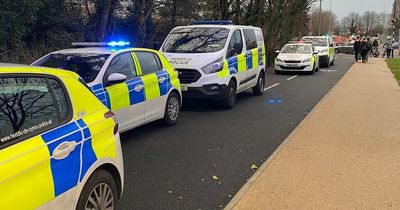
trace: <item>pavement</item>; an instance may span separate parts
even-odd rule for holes
[[[225,209],[340,209],[400,209],[400,88],[382,58],[371,58],[368,64],[356,63],[335,86],[318,104],[313,110],[297,127],[281,145],[246,183]]]

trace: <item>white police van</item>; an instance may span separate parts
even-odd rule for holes
[[[265,69],[266,61],[263,34],[261,29],[253,26],[247,26],[233,25],[231,21],[193,21],[193,25],[176,27],[170,33],[162,45],[160,50],[167,58],[179,73],[179,78],[181,83],[183,98],[209,98],[221,100],[225,108],[231,108],[235,105],[236,99],[236,94],[246,90],[252,88],[254,94],[258,96],[263,94],[265,82]]]

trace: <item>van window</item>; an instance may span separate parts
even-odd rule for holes
[[[145,75],[157,72],[158,71],[162,70],[161,63],[158,57],[158,56],[153,53],[149,52],[135,52],[136,55],[140,65],[142,73],[142,75]]]
[[[258,46],[264,46],[264,41],[263,34],[261,30],[255,30],[257,42]]]
[[[252,49],[257,48],[257,41],[255,33],[253,29],[244,29],[243,32],[244,32],[244,36],[246,45],[246,50],[248,51]]]
[[[58,81],[52,79],[48,79],[49,83],[48,84],[45,78],[33,77],[0,77],[0,123],[2,126],[0,130],[0,148],[14,143],[19,140],[37,133],[43,132],[57,125],[67,117],[69,112],[66,98],[62,88]]]
[[[173,30],[167,38],[162,48],[162,52],[173,53],[207,53],[216,52],[223,49],[225,46],[228,34],[229,34],[229,29],[224,28],[220,27],[211,28],[207,27],[189,27],[185,28],[177,28]]]
[[[240,30],[238,29],[239,30],[235,30],[234,33],[233,33],[228,46],[227,57],[228,58],[229,58],[238,54],[240,54],[242,53],[243,43],[242,35]],[[241,48],[240,50],[236,49],[235,50],[235,45],[237,48],[240,44]]]

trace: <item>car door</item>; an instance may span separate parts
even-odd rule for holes
[[[134,62],[132,52],[124,52],[113,57],[103,77],[103,83],[106,88],[107,93],[109,97],[110,106],[109,107],[116,115],[120,124],[121,132],[134,127],[144,121],[145,106],[144,83],[138,75],[135,63]],[[116,73],[126,75],[126,82],[115,84],[107,84],[107,80],[109,76]]]
[[[245,42],[246,54],[245,52],[246,61],[247,75],[246,79],[242,82],[246,83],[246,87],[249,87],[254,81],[258,81],[256,79],[258,73],[257,70],[259,66],[259,58],[258,53],[259,53],[255,31],[252,29],[243,29],[243,31]]]
[[[232,34],[229,43],[226,57],[228,62],[228,67],[231,75],[236,74],[239,81],[238,91],[242,91],[245,87],[246,82],[241,82],[246,80],[247,76],[246,67],[246,61],[245,54],[243,50],[244,46],[242,33],[240,29],[236,29]]]
[[[171,87],[170,79],[169,75],[166,70],[164,70],[158,55],[152,52],[146,51],[135,51],[134,54],[138,64],[140,66],[141,78],[144,84],[145,90],[145,120],[150,121],[154,119],[161,118],[164,112],[169,90]]]
[[[0,190],[1,196],[0,209],[33,209],[43,205],[58,196],[77,186],[81,167],[80,145],[82,138],[81,130],[74,121],[70,121],[72,117],[71,104],[63,86],[59,80],[45,76],[0,76],[0,123],[2,127],[0,131]]]

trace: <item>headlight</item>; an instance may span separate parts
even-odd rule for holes
[[[209,74],[218,72],[222,70],[224,66],[223,58],[222,57],[217,60],[203,67],[202,66],[202,70],[205,74]]]
[[[303,63],[311,62],[311,58],[309,58],[304,60],[303,59]]]
[[[279,63],[284,63],[282,59],[278,58],[276,58],[276,62]]]

